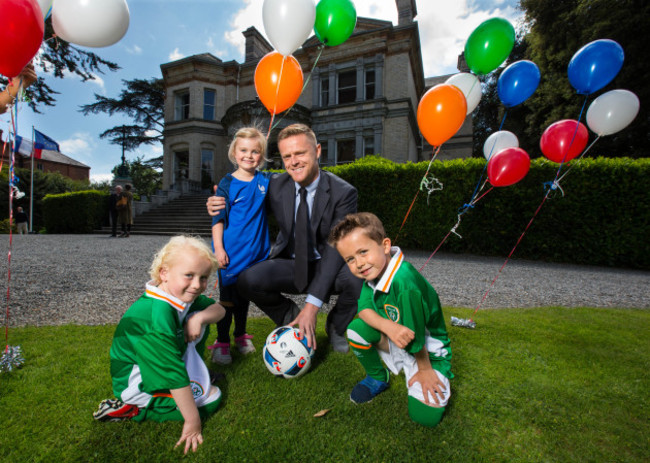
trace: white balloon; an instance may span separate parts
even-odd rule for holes
[[[448,78],[445,83],[448,84],[453,85],[460,89],[465,96],[467,103],[467,115],[473,112],[479,103],[482,95],[482,90],[481,85],[478,79],[475,75],[468,73],[458,73]]]
[[[120,40],[125,34],[129,25],[129,9],[125,0],[57,0],[53,2],[52,13],[52,22],[55,33],[63,39],[74,44],[90,47],[104,47],[112,45]]]
[[[498,131],[490,135],[486,140],[484,144],[483,151],[485,157],[489,162],[491,156],[506,148],[519,147],[519,141],[515,134],[509,131],[501,130],[503,131]]]
[[[44,21],[49,15],[50,11],[52,7],[53,0],[38,0],[38,3],[41,9],[43,15]]]
[[[279,53],[286,56],[290,55],[301,46],[304,41],[310,36],[314,26],[316,12],[313,0],[265,0],[263,6],[263,22],[267,37],[271,43]]]
[[[618,89],[604,93],[594,100],[590,105],[587,112],[586,118],[588,126],[592,131],[600,136],[610,135],[620,131],[629,125],[634,119],[638,113],[640,105],[638,97],[632,92],[627,90]]]

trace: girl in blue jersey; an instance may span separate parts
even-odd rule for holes
[[[265,201],[268,190],[270,174],[257,171],[265,160],[266,138],[257,128],[245,127],[237,131],[230,145],[228,155],[230,160],[236,167],[235,171],[226,175],[219,183],[216,196],[226,197],[226,207],[213,217],[212,235],[214,252],[219,264],[220,301],[226,310],[226,315],[217,325],[217,338],[215,343],[208,348],[212,350],[212,362],[220,364],[230,364],[232,360],[230,349],[230,327],[234,318],[234,341],[240,353],[247,354],[255,351],[251,336],[245,332],[249,304],[249,300],[242,298],[236,288],[237,276],[250,266],[267,258],[270,250],[270,244]]]

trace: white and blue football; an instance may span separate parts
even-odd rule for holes
[[[299,339],[299,330],[289,326],[283,326],[277,328],[268,335],[263,350],[263,360],[267,368],[272,374],[286,378],[295,378],[307,372],[311,364],[311,360],[314,350],[308,347],[306,338]]]

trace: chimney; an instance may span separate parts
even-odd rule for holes
[[[273,51],[273,47],[268,42],[255,27],[252,26],[242,33],[245,37],[245,62],[257,61],[269,52]]]
[[[417,9],[415,0],[396,0],[396,4],[398,11],[398,26],[407,25],[413,23],[414,18],[417,16]]]

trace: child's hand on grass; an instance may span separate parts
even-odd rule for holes
[[[431,368],[432,369],[420,369],[417,373],[413,375],[408,384],[409,388],[416,382],[420,383],[425,400],[425,403],[430,406],[440,405],[440,401],[444,396],[445,388],[444,384],[438,376],[435,370]],[[429,399],[430,395],[433,399],[433,402]]]
[[[407,327],[394,322],[392,322],[386,332],[386,334],[393,343],[399,348],[403,349],[414,339],[415,335],[413,331]]]
[[[174,448],[176,448],[184,442],[185,442],[184,454],[187,454],[188,450],[191,448],[195,453],[199,445],[203,443],[203,439],[201,431],[201,423],[198,419],[197,422],[185,421],[183,427],[182,434],[179,440],[176,444]]]

